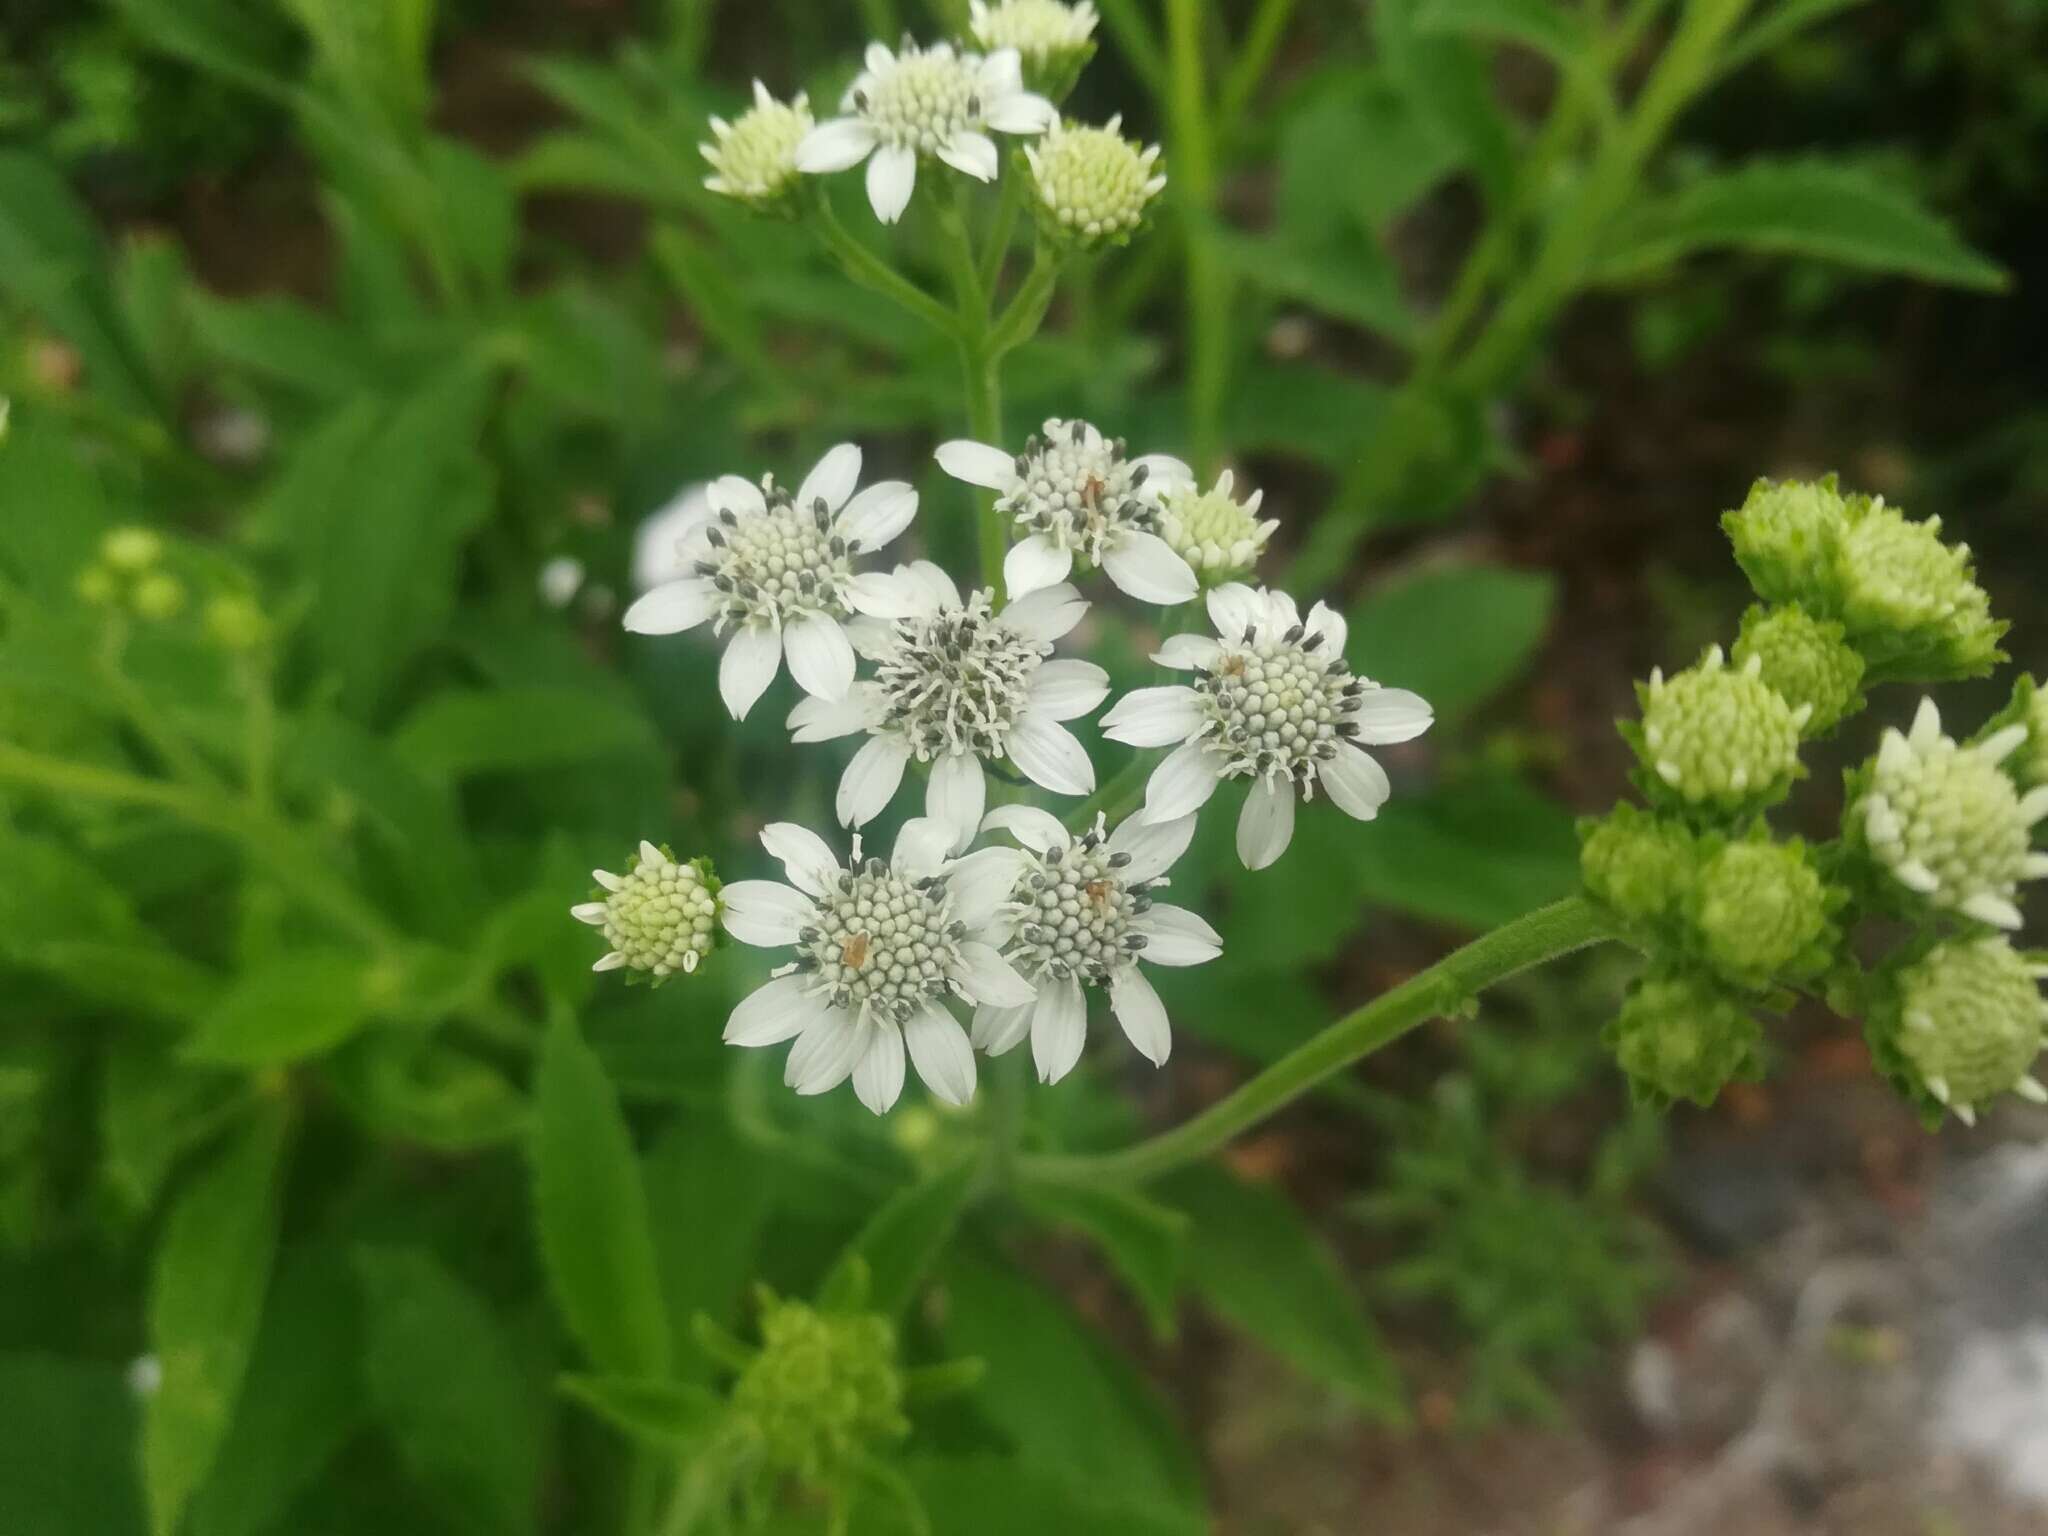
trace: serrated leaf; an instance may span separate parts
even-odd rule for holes
[[[142,1441],[142,1466],[152,1528],[160,1536],[175,1533],[190,1498],[208,1476],[230,1427],[258,1330],[277,1238],[287,1119],[284,1104],[267,1101],[212,1162],[197,1171],[175,1200],[155,1253],[148,1308],[150,1345],[162,1371],[161,1384],[147,1404]]]
[[[1186,1216],[1130,1190],[1114,1186],[1042,1183],[1025,1186],[1019,1193],[1023,1205],[1041,1218],[1091,1237],[1140,1302],[1155,1336],[1170,1340],[1176,1332],[1179,1284],[1188,1236]]]
[[[1970,247],[1949,224],[1897,183],[1859,168],[1819,160],[1781,161],[1759,160],[1643,201],[1606,236],[1596,269],[1600,281],[1625,281],[1704,249],[1733,249],[1824,260],[1982,291],[2002,291],[2010,281],[2005,271]]]
[[[564,1375],[559,1382],[560,1390],[623,1432],[670,1454],[699,1445],[715,1431],[725,1415],[724,1400],[703,1387],[666,1381],[585,1375]]]
[[[660,1379],[670,1370],[672,1340],[658,1276],[641,1171],[616,1094],[599,1061],[565,1016],[549,1032],[538,1073],[532,1153],[537,1226],[551,1289],[567,1323],[590,1360],[605,1374]]]
[[[118,1366],[41,1354],[0,1354],[0,1530],[20,1536],[139,1536],[146,1529],[133,1452],[137,1410],[135,1397]]]
[[[1547,630],[1557,587],[1550,574],[1472,564],[1425,570],[1378,589],[1350,610],[1347,656],[1360,675],[1420,693],[1435,709],[1438,732],[1471,711],[1516,677],[1529,662]]]
[[[1423,123],[1473,171],[1491,201],[1501,200],[1513,183],[1515,148],[1509,120],[1495,99],[1487,61],[1467,39],[1425,29],[1418,19],[1431,0],[1377,0],[1371,18],[1378,59],[1388,79]]]
[[[1752,22],[1723,49],[1717,63],[1717,71],[1724,75],[1734,72],[1813,26],[1866,2],[1862,0],[1781,0]]]
[[[204,1017],[183,1053],[192,1061],[252,1068],[288,1063],[332,1048],[360,1028],[367,1015],[367,974],[363,957],[345,950],[308,948],[281,952],[247,970]]]
[[[614,753],[652,750],[655,738],[645,716],[602,694],[548,687],[517,687],[470,692],[447,691],[436,695],[406,719],[394,738],[395,751],[418,772],[438,778],[457,778],[484,772],[513,772],[563,766]]]
[[[895,1194],[883,1204],[841,1254],[819,1289],[821,1305],[859,1306],[894,1318],[908,1306],[955,1229],[966,1206],[976,1172],[974,1161],[964,1160]],[[865,1299],[855,1296],[863,1267],[867,1286]]]
[[[1551,0],[1421,0],[1413,20],[1418,33],[1451,32],[1513,42],[1540,52],[1567,71],[1576,71],[1592,63],[1595,37],[1581,16],[1566,11]]]
[[[642,1163],[657,1263],[672,1330],[687,1329],[691,1319],[701,1313],[724,1325],[733,1323],[745,1285],[757,1273],[760,1239],[777,1200],[774,1166],[761,1164],[718,1116],[701,1113],[675,1115],[653,1143]],[[696,1350],[679,1351],[676,1374],[694,1379],[709,1375],[709,1365]],[[735,1168],[747,1168],[745,1177],[734,1177]]]
[[[1214,1167],[1196,1167],[1171,1178],[1160,1193],[1192,1220],[1187,1272],[1190,1285],[1214,1310],[1309,1376],[1337,1388],[1360,1410],[1384,1422],[1397,1423],[1404,1417],[1398,1376],[1363,1303],[1330,1251],[1284,1196],[1269,1188],[1246,1183]]]

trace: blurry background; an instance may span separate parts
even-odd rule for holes
[[[876,1196],[960,1132],[914,1104],[878,1126],[848,1100],[794,1105],[716,1035],[759,966],[739,956],[659,993],[596,985],[568,903],[644,834],[749,877],[762,820],[827,821],[841,756],[789,753],[772,699],[743,727],[724,717],[702,640],[630,641],[616,617],[664,553],[647,522],[712,474],[798,473],[842,437],[926,492],[920,534],[942,557],[971,550],[968,498],[929,469],[932,444],[963,430],[952,354],[841,279],[797,226],[751,219],[700,190],[704,116],[736,110],[751,77],[831,103],[864,36],[933,31],[945,3],[666,0],[0,0],[0,391],[14,402],[0,469],[0,740],[19,755],[0,791],[0,1532],[140,1531],[133,1436],[157,1374],[164,1245],[280,1254],[242,1410],[214,1426],[221,1472],[157,1460],[194,1533],[613,1529],[604,1433],[565,1415],[546,1387],[561,1345],[536,1275],[519,1141],[535,1019],[572,1008],[636,1119],[671,1312],[733,1314],[750,1278],[802,1291]],[[1727,633],[1746,596],[1714,521],[1758,475],[1839,473],[1970,540],[2019,664],[2041,665],[2048,428],[2043,376],[2048,4],[2033,0],[1759,5],[1750,43],[1663,137],[1599,251],[1508,340],[1482,323],[1602,172],[1596,143],[1544,131],[1562,96],[1546,49],[1463,32],[1418,0],[1121,4],[1069,110],[1166,143],[1169,209],[1129,250],[1083,264],[1008,377],[1010,435],[1055,412],[1240,473],[1281,521],[1273,570],[1348,607],[1360,669],[1434,700],[1439,728],[1392,758],[1397,800],[1374,826],[1321,817],[1272,874],[1244,878],[1215,815],[1183,875],[1220,910],[1227,955],[1167,994],[1181,1045],[1163,1074],[1113,1050],[1098,1073],[1030,1101],[1041,1138],[1106,1142],[1180,1116],[1457,940],[1573,888],[1573,818],[1624,793],[1630,681]],[[1198,1219],[1177,1332],[1065,1217],[983,1234],[1015,1267],[961,1261],[929,1330],[992,1366],[975,1411],[991,1443],[1117,1489],[1151,1479],[1231,1532],[2024,1532],[2048,1526],[2048,1118],[2017,1106],[1932,1140],[1869,1072],[1854,1028],[1802,1012],[1775,1032],[1775,1072],[1706,1112],[1633,1109],[1599,1038],[1629,966],[1600,954],[1506,990],[1473,1020],[1435,1025],[1232,1151],[1233,1182],[1174,1195]],[[297,1106],[295,1157],[264,1195],[282,1233],[205,1229],[175,1198],[196,1156],[280,1096]],[[1666,7],[1559,6],[1625,39],[1603,64],[1626,96],[1659,56]],[[1126,683],[1144,674],[1145,619],[1099,609],[1092,652]],[[150,526],[164,552],[103,587],[105,533]],[[1162,62],[1195,14],[1199,112]],[[395,1298],[460,1318],[392,1338]],[[1821,763],[1814,831],[1837,813]]]

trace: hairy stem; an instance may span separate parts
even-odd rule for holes
[[[847,231],[834,212],[828,199],[821,193],[813,199],[814,222],[826,247],[852,281],[891,301],[945,335],[959,335],[959,321],[948,309]]]
[[[1199,475],[1214,475],[1220,450],[1221,416],[1229,380],[1229,281],[1212,228],[1216,183],[1213,136],[1202,47],[1204,0],[1166,0],[1170,68],[1168,109],[1173,128],[1174,181],[1179,193],[1187,265],[1188,399],[1192,455]]]
[[[962,183],[952,204],[935,203],[953,283],[957,312],[956,325],[970,435],[981,442],[999,447],[1004,444],[999,373],[1001,354],[994,345],[996,327],[992,325],[989,289],[983,283],[967,218],[966,189]],[[977,532],[982,582],[1000,597],[1003,591],[1002,563],[1007,547],[1001,523],[990,513],[985,494],[977,492],[972,496],[977,510]]]

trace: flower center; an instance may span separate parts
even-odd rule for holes
[[[874,77],[853,93],[853,105],[885,144],[933,155],[961,132],[980,129],[984,104],[978,95],[978,60],[946,51],[905,50],[892,67]]]
[[[659,864],[644,861],[624,876],[621,886],[607,896],[601,931],[613,950],[624,956],[628,966],[663,976],[692,972],[714,945],[717,901],[695,867],[665,861]]]
[[[1005,953],[1027,977],[1046,973],[1106,986],[1116,968],[1131,962],[1146,943],[1144,935],[1130,931],[1130,922],[1151,907],[1150,888],[1166,882],[1128,883],[1122,873],[1131,856],[1107,849],[1099,826],[1073,846],[1049,848],[1038,854],[1038,867],[1027,870],[1014,889],[1007,910],[1015,934]]]
[[[870,1012],[905,1023],[921,999],[944,997],[967,928],[951,918],[944,876],[910,879],[890,871],[879,859],[869,859],[840,874],[832,890],[818,902],[818,919],[799,933],[798,970],[816,974],[820,985],[829,990],[832,1004],[864,1016]]]
[[[876,680],[884,693],[886,728],[901,733],[921,761],[943,754],[965,752],[991,759],[1005,756],[1007,736],[1026,705],[1030,681],[1053,647],[1026,638],[998,622],[992,612],[992,594],[986,589],[973,594],[964,608],[943,610],[934,616],[897,621],[895,651],[878,666]]]
[[[1953,903],[1980,892],[2010,893],[2024,873],[2030,840],[2010,779],[1979,753],[1945,740],[1918,751],[1894,769],[1880,762],[1872,788],[1889,813],[1870,826],[1872,846],[1890,864],[1916,859],[1941,882],[1934,899]]]
[[[723,626],[763,622],[779,624],[791,613],[816,612],[843,619],[850,611],[841,592],[851,576],[850,558],[857,550],[857,543],[831,534],[832,510],[819,498],[807,509],[798,508],[790,494],[769,482],[763,487],[768,509],[760,514],[723,512],[706,534],[713,547],[713,559],[699,563],[699,573],[710,577],[724,599]]]
[[[1224,777],[1283,774],[1310,787],[1321,763],[1336,757],[1338,740],[1357,734],[1356,716],[1365,687],[1341,657],[1323,653],[1323,636],[1297,624],[1280,636],[1262,637],[1251,630],[1240,644],[1226,642],[1218,662],[1195,679],[1211,743],[1227,755]]]
[[[1152,531],[1156,514],[1151,504],[1136,495],[1146,478],[1145,469],[1126,463],[1122,440],[1107,440],[1085,422],[1048,420],[1043,437],[1034,434],[1017,460],[1018,484],[996,502],[997,513],[1010,516],[1025,533],[1041,534],[1099,565],[1109,536],[1125,529]]]

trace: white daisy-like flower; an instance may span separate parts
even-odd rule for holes
[[[1196,829],[1193,815],[1158,824],[1131,817],[1106,835],[1102,817],[1079,839],[1042,809],[1010,805],[990,812],[985,825],[1007,831],[1028,851],[1013,856],[1014,882],[992,933],[1000,937],[1004,959],[1037,990],[1030,1004],[983,1003],[973,1017],[973,1043],[991,1055],[1001,1055],[1029,1035],[1039,1079],[1055,1083],[1074,1067],[1086,1042],[1087,988],[1106,989],[1113,1013],[1132,1044],[1156,1066],[1168,1060],[1172,1041],[1166,1010],[1138,962],[1175,966],[1199,965],[1221,954],[1221,937],[1191,910],[1156,902],[1152,892],[1167,884],[1165,873],[1185,851]],[[1000,850],[985,849],[972,856],[998,871]]]
[[[953,861],[950,830],[918,817],[900,830],[890,861],[863,857],[857,833],[851,859],[843,865],[822,837],[794,823],[774,823],[763,830],[762,843],[783,864],[789,882],[741,881],[724,886],[724,926],[740,942],[761,947],[795,947],[796,958],[735,1008],[723,1033],[727,1044],[757,1048],[795,1039],[785,1067],[785,1082],[803,1096],[826,1092],[851,1076],[860,1101],[878,1115],[889,1110],[901,1092],[907,1055],[932,1093],[949,1104],[965,1104],[975,1093],[976,1071],[969,1037],[947,1004],[953,996],[975,1006],[1027,1006],[1033,992],[987,937],[1011,889],[1009,862],[975,856]]]
[[[1000,155],[987,130],[1026,136],[1042,133],[1058,119],[1052,103],[1024,88],[1018,51],[1004,48],[987,55],[958,51],[946,42],[922,49],[906,40],[897,53],[876,42],[865,51],[865,68],[848,89],[840,105],[844,115],[817,125],[796,146],[795,161],[798,170],[818,175],[842,171],[867,160],[867,195],[879,220],[893,225],[907,206],[915,186],[919,159],[930,156],[983,182],[996,179]]]
[[[805,94],[800,93],[788,104],[779,102],[757,78],[753,84],[754,105],[733,124],[715,115],[708,120],[714,139],[697,147],[714,172],[703,182],[707,189],[765,210],[782,202],[793,187],[799,173],[795,160],[796,148],[815,125]]]
[[[787,721],[797,743],[816,742],[864,732],[870,736],[843,773],[835,803],[840,823],[858,828],[889,805],[911,760],[932,765],[926,795],[926,815],[952,829],[955,847],[965,848],[982,818],[987,795],[983,764],[1007,760],[1028,778],[1054,793],[1085,796],[1095,788],[1094,769],[1082,745],[1061,722],[1090,714],[1107,695],[1110,680],[1102,667],[1077,659],[1051,659],[1054,644],[1077,624],[1089,606],[1069,584],[1043,588],[998,609],[985,588],[963,599],[949,575],[932,563],[904,565],[870,592],[870,614],[887,610],[891,622],[860,620],[852,629],[861,653],[877,665],[874,678],[857,683],[840,702],[816,697],[798,702]]]
[[[1870,851],[1900,883],[1937,905],[1998,928],[2018,929],[2023,921],[2015,899],[2020,881],[2048,877],[2048,855],[2030,850],[2032,828],[2048,814],[2048,785],[2021,793],[1999,765],[2027,740],[2026,724],[2012,724],[1967,747],[1945,736],[1934,700],[1923,699],[1908,734],[1887,729],[1870,772],[1870,788],[1851,813],[1860,817]]]
[[[1248,868],[1267,868],[1286,850],[1293,832],[1296,797],[1312,798],[1319,785],[1341,810],[1360,820],[1372,820],[1391,793],[1386,773],[1361,747],[1405,742],[1425,732],[1434,717],[1429,704],[1411,691],[1387,688],[1352,674],[1343,654],[1347,630],[1343,617],[1319,601],[1304,622],[1288,594],[1231,583],[1212,589],[1206,603],[1219,638],[1189,634],[1172,636],[1153,660],[1197,674],[1195,684],[1140,688],[1121,699],[1103,719],[1104,736],[1136,747],[1176,746],[1147,782],[1145,820],[1174,822],[1201,809],[1225,778],[1253,779],[1237,828],[1237,852]]]
[[[649,635],[676,633],[712,620],[717,634],[730,636],[720,665],[719,690],[733,718],[743,719],[774,678],[785,655],[793,678],[808,694],[843,701],[854,681],[855,655],[844,626],[856,614],[878,611],[869,605],[886,579],[879,573],[854,573],[853,558],[885,546],[906,528],[917,510],[917,493],[905,482],[885,480],[855,494],[862,458],[857,445],[840,444],[826,453],[793,496],[767,475],[759,487],[733,475],[712,482],[703,505],[678,515],[679,557],[688,574],[654,587],[626,610],[625,629]]]
[[[1010,549],[1003,565],[1006,588],[1015,598],[1066,580],[1078,558],[1085,566],[1099,567],[1117,587],[1143,602],[1166,605],[1189,601],[1199,591],[1195,572],[1158,534],[1158,491],[1166,486],[1193,481],[1192,472],[1179,460],[1161,454],[1129,459],[1123,441],[1106,439],[1091,423],[1051,418],[1018,455],[968,439],[943,443],[934,456],[952,477],[996,492],[995,513],[1010,519],[1023,536]]]

